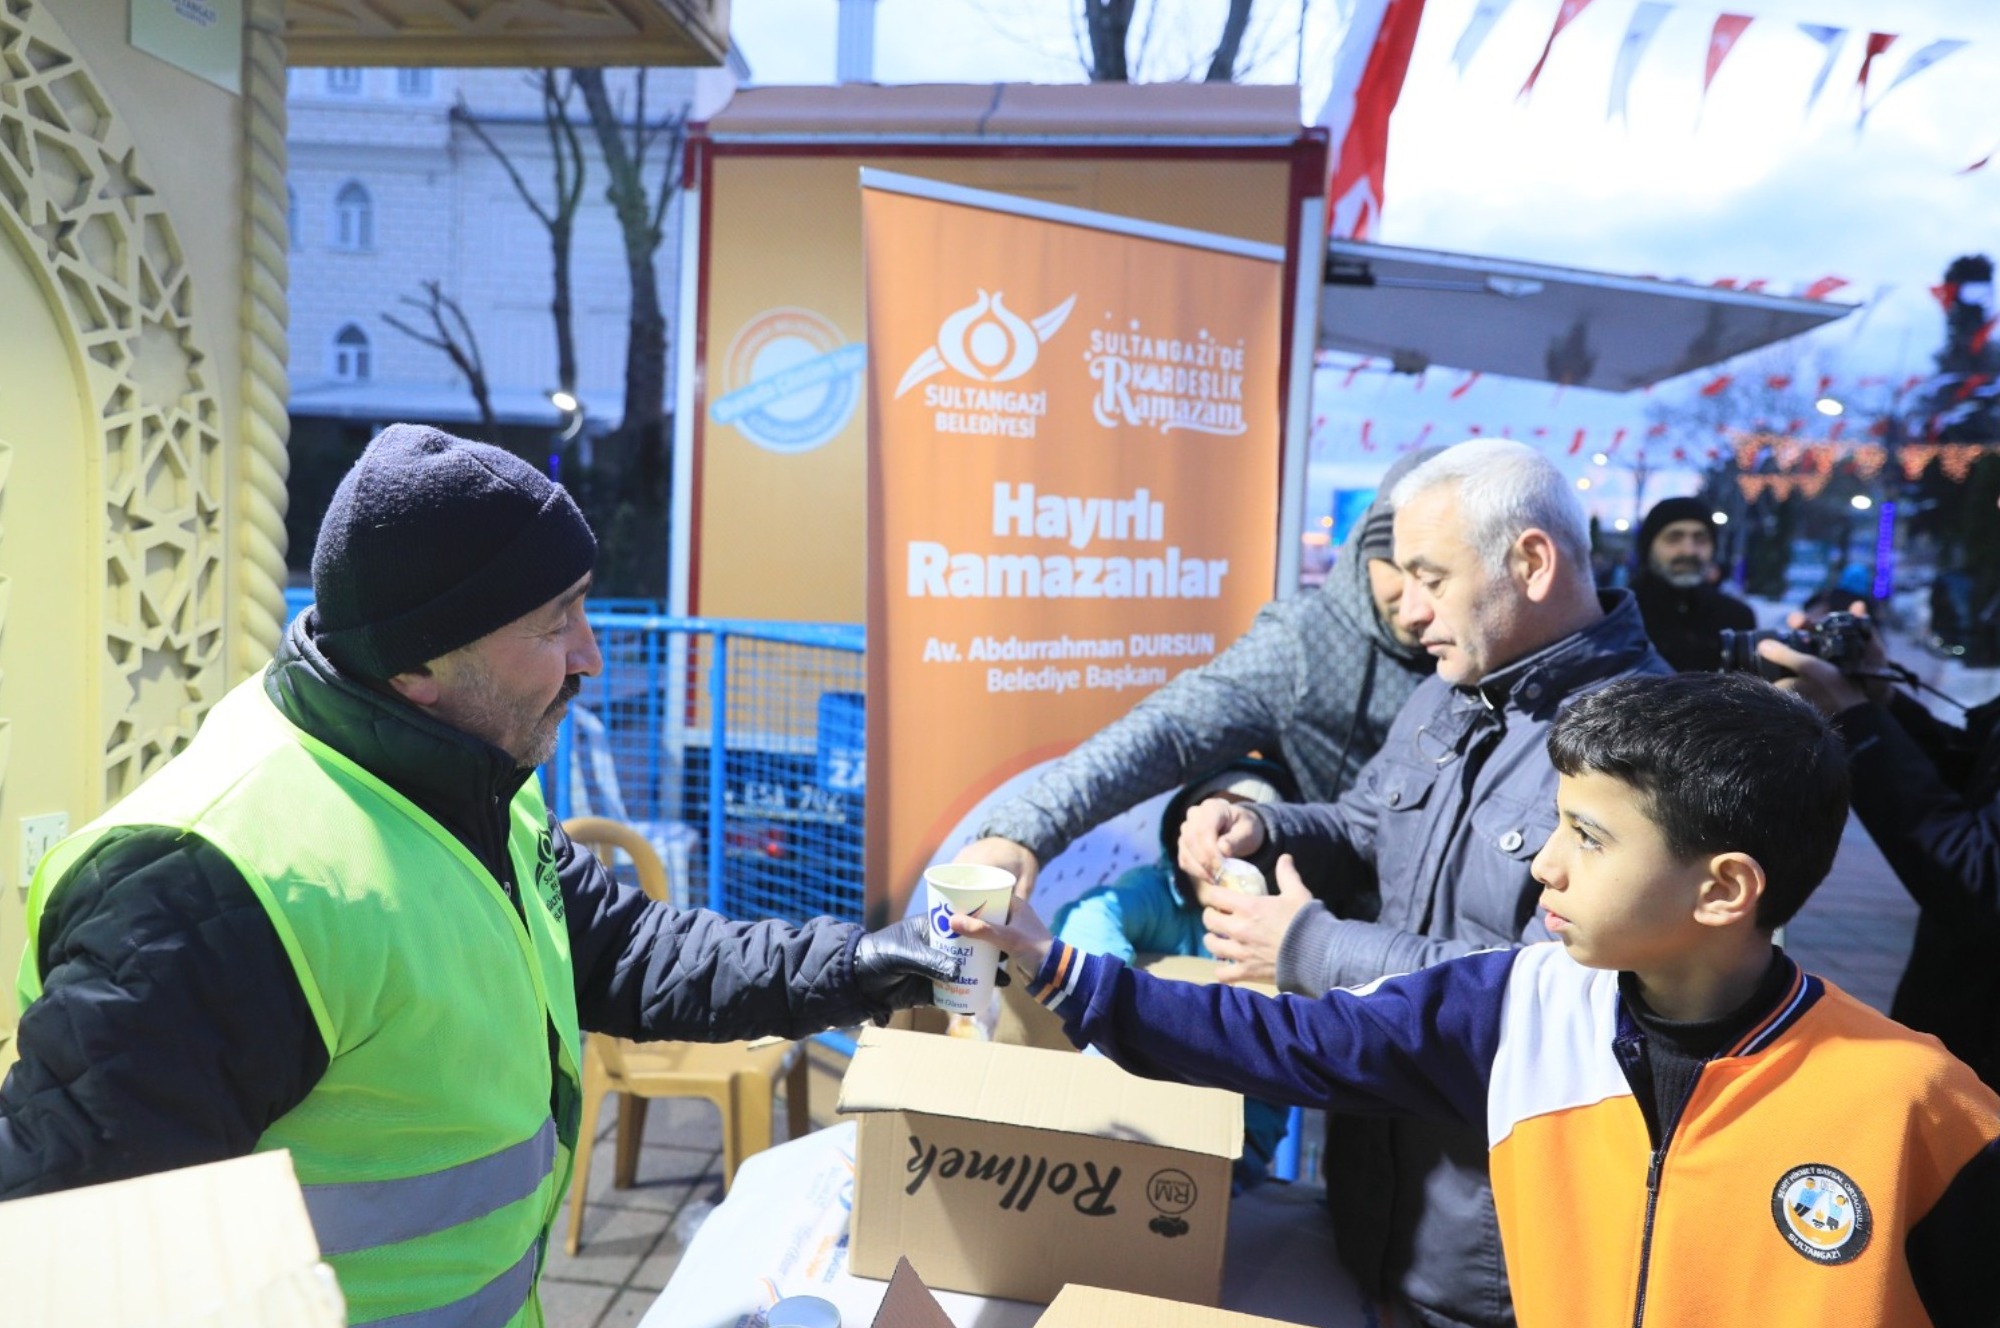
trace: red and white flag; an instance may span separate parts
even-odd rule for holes
[[[1860,118],[1861,123],[1865,123],[1868,104],[1867,98],[1868,82],[1874,61],[1897,39],[1897,34],[1871,32],[1866,39],[1864,58],[1859,71],[1857,82],[1860,93],[1862,108]]]
[[[1607,120],[1615,117],[1622,120],[1627,118],[1627,96],[1630,82],[1641,58],[1672,6],[1659,0],[1641,0],[1632,16],[1620,45],[1614,66],[1607,109]]]
[[[1519,93],[1517,99],[1525,99],[1531,93],[1547,62],[1555,40],[1568,25],[1583,12],[1592,0],[1563,0],[1542,51]]]
[[[1702,91],[1704,99],[1719,70],[1741,36],[1753,20],[1751,16],[1724,13],[1717,16],[1713,26],[1709,43]]]
[[[1316,123],[1329,129],[1334,163],[1329,188],[1328,233],[1344,238],[1370,239],[1378,227],[1384,194],[1390,117],[1403,87],[1425,0],[1357,0],[1348,31],[1337,53],[1333,84]]]

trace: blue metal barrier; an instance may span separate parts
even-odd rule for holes
[[[564,724],[554,770],[571,772],[568,780],[552,780],[552,807],[559,817],[590,812],[626,821],[648,836],[668,865],[676,903],[704,905],[738,918],[778,917],[797,922],[823,913],[858,922],[862,916],[862,833],[866,776],[862,716],[864,634],[859,626],[694,618],[592,611],[589,616],[605,661],[602,674],[586,681]]]
[[[667,866],[674,903],[709,907],[738,919],[773,917],[799,922],[822,913],[857,922],[863,918],[863,834],[865,792],[863,628],[856,625],[674,617],[650,611],[646,601],[590,601],[588,616],[604,659],[603,672],[585,682],[560,729],[556,754],[541,776],[555,815],[603,815],[632,825],[649,839]],[[288,618],[311,604],[309,587],[286,590]]]

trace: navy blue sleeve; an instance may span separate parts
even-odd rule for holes
[[[146,828],[103,840],[63,881],[43,917],[38,957],[44,992],[21,1015],[17,1061],[0,1087],[0,1200],[104,1182],[248,1154],[271,1123],[302,1100],[325,1072],[328,1055],[293,967],[263,907],[227,857],[206,842],[168,829]]]
[[[797,927],[778,920],[734,921],[705,909],[678,909],[650,899],[637,886],[620,880],[589,852],[580,848],[550,819],[569,938],[580,1021],[585,1030],[642,1040],[731,1041],[770,1035],[796,1037],[867,1022],[890,1011],[863,999],[853,979],[853,955],[864,928],[823,916]]]
[[[1905,1242],[1908,1262],[1921,1299],[1935,1328],[1990,1328],[2000,1316],[2000,1261],[1993,1256],[2000,1250],[2000,1140],[1994,1140],[1962,1168],[1940,1201],[1912,1228]]]
[[[1318,998],[1271,996],[1223,985],[1201,985],[1155,978],[1105,956],[1088,956],[1058,943],[1029,991],[1064,1018],[1065,1032],[1080,1046],[1088,1043],[1134,1074],[1232,1090],[1274,1102],[1366,1114],[1407,1115],[1484,1127],[1490,1069],[1500,1036],[1502,998],[1517,950],[1482,952],[1356,989],[1338,989]]]

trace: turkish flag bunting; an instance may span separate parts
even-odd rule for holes
[[[1704,397],[1715,397],[1720,395],[1729,387],[1733,380],[1733,375],[1720,375],[1701,388],[1699,394]]]
[[[1717,73],[1744,31],[1753,21],[1751,16],[1723,13],[1718,16],[1712,29],[1707,55],[1703,92],[1705,96]]]
[[[1585,440],[1586,432],[1585,428],[1577,428],[1568,450],[1568,455],[1577,455],[1581,450]]]
[[[1481,377],[1481,372],[1473,371],[1448,393],[1449,398],[1454,400],[1462,398],[1475,382]]]
[[[1850,284],[1848,280],[1839,276],[1829,275],[1821,278],[1808,285],[1802,293],[1805,299],[1824,300],[1835,291]]]
[[[1591,0],[1563,0],[1543,49],[1516,98],[1524,99],[1529,96],[1544,69],[1557,36],[1588,6]]]
[[[1866,39],[1864,59],[1860,67],[1857,82],[1862,98],[1862,121],[1865,122],[1867,103],[1867,89],[1872,66],[1877,57],[1885,52],[1897,38],[1896,34],[1871,32]]]

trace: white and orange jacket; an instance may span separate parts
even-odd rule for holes
[[[1068,1032],[1138,1074],[1212,1085],[1283,1103],[1464,1121],[1487,1130],[1494,1192],[1518,1318],[1523,1328],[1678,1328],[1781,1324],[1944,1326],[2000,1325],[2000,1099],[1929,1036],[1911,1032],[1792,965],[1788,992],[1740,1041],[1706,1061],[1670,1136],[1655,1139],[1627,1068],[1645,1063],[1644,1034],[1621,999],[1617,973],[1578,966],[1557,943],[1476,954],[1317,1000],[1163,981],[1059,944],[1029,990],[1063,1017]]]

